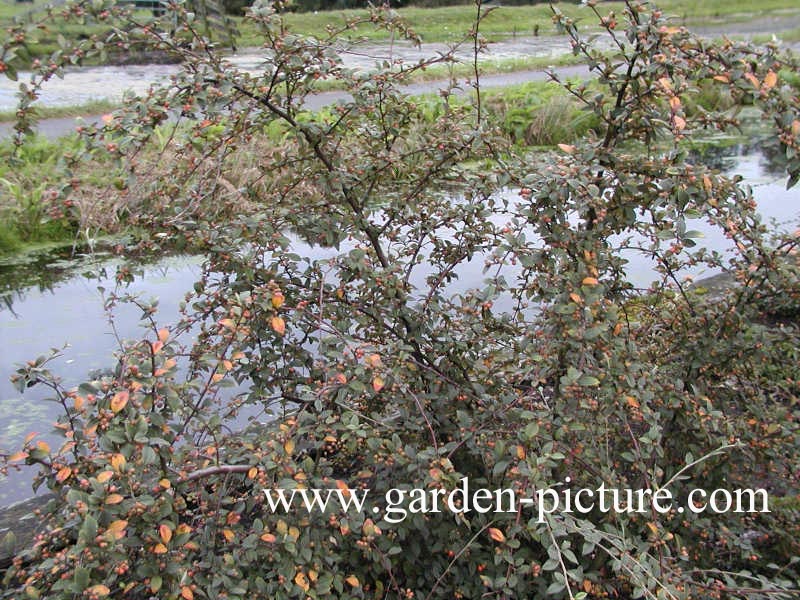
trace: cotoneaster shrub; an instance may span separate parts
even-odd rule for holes
[[[115,372],[68,391],[53,380],[43,359],[19,369],[18,386],[48,385],[64,408],[60,449],[32,438],[5,462],[35,464],[56,498],[41,516],[42,534],[5,575],[5,598],[598,598],[781,597],[797,590],[796,543],[778,527],[795,527],[792,498],[797,488],[797,328],[791,320],[778,327],[771,306],[798,306],[796,236],[774,235],[758,219],[751,193],[740,181],[690,161],[681,142],[688,136],[737,128],[737,113],[686,106],[698,81],[719,87],[735,106],[754,105],[785,148],[790,186],[800,173],[798,95],[778,74],[798,69],[796,61],[773,46],[713,45],[667,24],[655,6],[631,0],[621,16],[594,12],[619,51],[600,55],[578,36],[573,22],[554,14],[594,70],[595,84],[565,86],[598,125],[580,142],[533,155],[515,155],[487,118],[480,93],[469,107],[443,94],[435,119],[418,117],[416,103],[400,91],[404,75],[344,70],[333,45],[347,29],[322,40],[294,37],[271,4],[255,4],[250,17],[262,28],[269,57],[256,74],[237,71],[198,35],[179,45],[149,29],[153,43],[185,60],[180,77],[125,107],[84,137],[87,152],[105,152],[125,166],[156,231],[204,250],[208,261],[177,325],[160,325],[155,307],[137,300],[150,333],[120,347]],[[574,487],[667,489],[683,500],[690,489],[764,487],[773,494],[772,515],[594,512],[584,515],[554,513],[539,521],[535,512],[410,514],[400,523],[385,520],[381,498],[391,488],[453,491],[467,477],[471,488],[514,489],[524,496],[565,482]],[[266,132],[284,131],[282,154],[264,157],[262,178],[237,190],[254,207],[222,219],[202,205],[231,189],[209,174],[237,165],[238,150]],[[365,512],[272,512],[266,508],[264,488],[370,489]],[[144,172],[136,159],[177,106],[183,133],[158,142],[169,158],[157,173]],[[711,300],[689,285],[680,268],[702,264],[727,272],[737,284]],[[351,99],[319,114],[303,109],[317,79],[336,78],[347,84]],[[706,252],[687,224],[694,218],[706,219],[732,239],[732,254]],[[638,290],[626,276],[626,251],[650,255],[657,266],[652,287]],[[169,18],[191,37],[192,16],[173,4]],[[408,34],[390,11],[375,10],[372,21]],[[87,16],[109,7],[80,3]]]

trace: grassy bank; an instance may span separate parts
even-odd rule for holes
[[[95,151],[90,161],[84,161],[80,171],[72,171],[67,159],[78,149],[76,136],[56,140],[32,139],[16,153],[10,141],[4,142],[0,147],[0,256],[17,253],[46,242],[62,242],[88,235],[117,234],[142,226],[136,219],[147,221],[146,209],[142,214],[136,204],[139,196],[136,189],[120,190],[123,175],[117,172],[111,159],[103,151]],[[554,83],[535,82],[485,91],[484,99],[485,113],[488,122],[496,124],[500,133],[510,144],[519,148],[551,145],[570,141],[585,134],[595,123]],[[244,189],[263,178],[263,172],[247,167],[261,163],[260,157],[280,146],[284,133],[278,128],[264,131],[260,138],[254,140],[249,152],[250,159],[242,161],[237,172],[224,174],[236,189]],[[419,96],[419,119],[428,123],[439,117],[446,105],[438,95]],[[142,159],[157,169],[165,151],[155,141],[143,154]],[[81,183],[73,189],[59,190],[54,186],[67,177],[67,173]],[[191,140],[188,124],[183,124],[175,137]],[[466,97],[450,100],[450,106],[467,103]],[[170,137],[164,125],[164,131],[157,138],[166,139]],[[308,118],[325,118],[324,110]],[[137,183],[146,187],[147,181]]]
[[[156,214],[158,207],[140,206],[141,191],[148,187],[148,167],[142,168],[133,187],[129,187],[126,173],[119,172],[113,161],[102,148],[93,151],[91,158],[82,161],[78,170],[67,161],[80,150],[76,136],[55,140],[32,138],[16,153],[10,141],[0,143],[0,256],[17,254],[45,244],[72,242],[91,237],[131,233],[135,236],[146,235],[149,215]],[[599,127],[597,116],[583,109],[560,85],[550,82],[531,82],[482,91],[483,115],[513,152],[526,152],[532,149],[572,143]],[[264,184],[264,157],[280,151],[286,133],[279,127],[269,127],[253,139],[236,168],[222,175],[232,190],[247,190]],[[201,143],[191,123],[184,118],[178,131],[172,134],[173,124],[165,124],[141,154],[142,165],[150,165],[155,174],[163,162],[182,155],[179,148],[165,154],[164,140],[191,146]],[[700,108],[707,110],[725,110],[731,107],[731,98],[710,82],[700,82],[695,92],[686,98],[686,112],[691,114]],[[446,110],[461,106],[465,111],[470,101],[466,96],[453,96],[446,103],[436,93],[415,98],[418,110],[415,116],[423,125],[432,123]],[[89,106],[44,111],[40,116],[71,116],[86,110],[109,112],[115,107],[109,103],[97,103]],[[800,80],[795,73],[781,71],[780,79],[795,87],[800,86]],[[441,80],[449,72],[440,67],[419,75]],[[307,113],[304,118],[323,122],[332,112],[324,109],[317,114]],[[450,72],[458,76],[471,74],[469,65],[455,65]],[[229,198],[232,210],[243,197],[238,191]],[[495,66],[498,70],[521,65],[502,61]],[[70,178],[77,182],[76,186],[56,188]],[[214,127],[222,132],[224,123]],[[484,73],[492,72],[492,68],[484,68]]]
[[[10,142],[4,142],[0,147],[0,256],[18,252],[44,244],[68,241],[74,237],[75,228],[64,215],[58,213],[53,201],[54,193],[52,186],[65,173],[62,157],[76,148],[75,137],[49,141],[39,138],[31,140],[19,149],[15,149]]]
[[[71,240],[89,235],[118,234],[133,231],[141,232],[156,207],[139,206],[140,191],[147,188],[148,169],[144,167],[134,188],[122,183],[127,175],[117,171],[113,161],[102,151],[95,151],[78,172],[69,172],[81,182],[77,188],[66,190],[66,194],[53,193],[55,182],[62,181],[69,168],[64,159],[77,151],[75,136],[53,141],[34,138],[16,156],[9,141],[0,146],[0,224],[0,254],[16,253],[38,243]],[[585,111],[558,84],[546,82],[530,82],[525,84],[483,90],[482,103],[486,122],[495,126],[500,137],[516,152],[574,142],[600,125],[593,113]],[[253,186],[264,185],[263,157],[280,150],[285,132],[277,127],[268,129],[252,141],[236,169],[221,175],[232,190],[248,190]],[[151,164],[154,174],[168,157],[158,140],[174,139],[181,143],[195,144],[191,124],[185,121],[173,137],[168,128],[175,127],[168,123],[141,155],[141,165]],[[446,110],[469,104],[466,96],[453,97],[446,103],[436,94],[417,97],[417,118],[424,124],[431,123]],[[726,108],[729,98],[702,87],[692,101],[706,109]],[[308,119],[324,120],[330,111],[324,109],[319,114],[307,114]],[[230,196],[231,208],[243,198],[238,192]]]
[[[64,118],[75,118],[90,115],[97,115],[107,113],[120,106],[120,102],[115,102],[104,99],[87,102],[78,105],[62,106],[37,106],[33,115],[36,118],[41,119]],[[10,122],[16,120],[16,111],[0,111],[0,122]]]
[[[800,14],[797,3],[792,0],[766,0],[762,3],[751,0],[734,0],[727,2],[704,0],[697,2],[687,2],[683,0],[663,0],[657,5],[668,15],[673,16],[677,24],[697,25],[724,22],[745,22],[764,15],[769,11],[788,11]],[[398,8],[398,13],[425,42],[445,42],[458,40],[470,31],[475,17],[475,6],[470,4],[456,6],[433,8]],[[551,35],[556,33],[552,20],[552,11],[547,3],[526,6],[503,6],[494,8],[481,24],[480,33],[489,40],[499,40],[514,36]],[[290,14],[286,16],[288,26],[299,33],[323,37],[327,27],[343,24],[348,20],[366,16],[368,12],[361,10],[346,10],[314,13]],[[586,23],[585,29],[593,28],[593,21],[587,18],[586,8],[578,4],[557,3],[559,10]],[[245,21],[239,25],[242,34],[241,45],[260,45],[256,30]],[[389,39],[390,35],[384,31],[375,30],[371,25],[363,25],[356,32],[367,39],[380,40]],[[603,12],[614,11],[620,13],[623,8],[623,2],[604,2],[599,6]]]
[[[726,22],[745,22],[778,10],[783,14],[800,14],[795,0],[766,0],[757,3],[753,0],[734,0],[724,3],[713,0],[705,0],[690,3],[683,0],[663,0],[657,3],[666,14],[672,16],[676,24],[699,25],[719,24]],[[490,42],[517,36],[553,35],[557,33],[551,19],[553,13],[547,3],[526,6],[502,6],[493,8],[480,25],[480,32]],[[461,39],[471,30],[475,15],[475,6],[470,4],[436,8],[403,8],[396,11],[425,42],[453,42]],[[344,25],[347,21],[367,16],[367,10],[340,10],[309,13],[288,13],[285,18],[288,27],[299,34],[326,37],[328,28]],[[107,25],[60,24],[38,33],[37,39],[27,44],[27,50],[31,57],[44,56],[58,49],[59,34],[69,40],[106,32]],[[4,3],[0,8],[0,24],[7,25],[16,17],[30,17],[47,5],[43,0],[32,3]],[[235,16],[236,26],[241,34],[237,42],[239,47],[260,46],[264,37],[250,20]],[[353,32],[352,36],[377,41],[391,39],[391,34],[383,30],[377,30],[371,23],[364,23]],[[586,9],[574,3],[557,3],[560,10],[586,24],[584,28],[589,31],[594,20],[588,19]],[[622,2],[603,2],[600,7],[603,12],[613,11],[622,12]],[[137,19],[143,23],[150,19],[149,11],[137,11]]]

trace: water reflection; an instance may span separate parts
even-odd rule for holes
[[[737,173],[748,179],[748,175],[755,175],[760,178],[770,176],[778,178],[785,177],[787,164],[786,153],[786,147],[775,136],[754,138],[716,138],[707,140],[695,146],[690,152],[689,161],[725,172]],[[749,157],[758,158],[758,167],[757,171],[746,174],[741,171],[740,166],[743,162],[749,162]]]
[[[104,307],[104,297],[117,286],[115,279],[117,261],[86,259],[73,269],[56,269],[32,285],[22,289],[14,291],[11,303],[12,310],[0,310],[0,449],[15,448],[30,430],[47,435],[61,409],[58,404],[44,402],[48,391],[35,386],[21,396],[9,380],[18,364],[47,353],[52,348],[63,348],[60,358],[52,363],[52,371],[63,378],[67,387],[74,386],[84,379],[90,370],[107,368],[117,342]],[[158,318],[166,323],[177,320],[179,303],[200,275],[202,258],[180,256],[164,258],[156,264],[142,266],[140,274],[123,291],[133,294],[141,294],[143,300],[160,299]],[[119,335],[124,338],[141,338],[140,311],[132,305],[122,303],[114,310],[114,319]],[[0,506],[30,496],[30,481],[33,474],[12,474],[7,481],[0,482]],[[4,289],[8,290],[10,280],[4,280]]]

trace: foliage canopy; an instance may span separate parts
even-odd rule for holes
[[[272,598],[774,597],[797,587],[796,505],[798,428],[797,237],[772,233],[756,213],[750,188],[694,161],[680,142],[690,135],[736,129],[741,106],[757,108],[785,152],[790,186],[800,175],[798,95],[780,74],[798,69],[797,61],[774,46],[712,45],[665,23],[657,7],[631,0],[622,15],[604,14],[588,3],[617,49],[601,54],[579,37],[573,22],[553,12],[597,77],[593,83],[564,85],[599,125],[578,143],[535,154],[514,152],[486,118],[480,91],[468,106],[444,92],[429,117],[400,87],[410,72],[436,61],[367,73],[343,69],[335,44],[348,27],[320,40],[292,35],[271,3],[257,3],[249,14],[262,31],[268,57],[255,73],[237,70],[193,29],[193,16],[174,4],[166,17],[175,35],[133,31],[184,60],[181,75],[84,132],[84,157],[102,152],[118,162],[126,176],[109,193],[130,193],[154,231],[205,251],[208,261],[178,324],[162,328],[153,307],[139,302],[150,335],[121,345],[116,372],[66,391],[49,375],[45,359],[19,369],[19,386],[48,385],[64,407],[61,449],[29,439],[23,452],[4,459],[41,465],[41,479],[58,497],[42,517],[43,533],[6,574],[3,597]],[[518,489],[524,496],[570,479],[573,487],[667,488],[682,499],[690,489],[766,487],[773,496],[772,514],[604,513],[550,515],[542,524],[529,512],[409,515],[402,523],[386,523],[366,513],[269,513],[262,488],[368,488],[376,499],[392,488],[454,489],[465,476],[473,487]],[[697,264],[728,272],[738,284],[710,299],[688,284],[680,271]],[[351,100],[315,112],[304,109],[317,81],[328,77],[345,82]],[[733,242],[730,254],[705,251],[688,226],[699,217],[719,228]],[[632,251],[653,257],[655,282],[644,291],[631,284],[625,266]],[[686,109],[699,85],[716,87],[731,97],[729,110]],[[21,133],[26,104],[77,50],[63,51],[46,64],[23,99]],[[375,9],[369,20],[411,36],[390,10]],[[99,1],[74,5],[88,17],[107,18],[113,6]],[[99,51],[100,40],[87,40],[79,52]]]

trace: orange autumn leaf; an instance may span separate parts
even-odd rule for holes
[[[354,575],[349,575],[345,580],[346,583],[355,588],[360,587],[361,585],[359,579]]]
[[[93,595],[100,597],[107,596],[110,594],[110,589],[106,586],[102,584],[97,584],[87,589],[86,591]]]
[[[70,467],[65,466],[60,469],[59,470],[56,475],[56,481],[60,482],[64,481],[70,477],[72,473],[72,471]]]
[[[159,527],[159,534],[162,540],[166,544],[168,544],[172,538],[172,533],[173,535],[172,529],[169,525],[165,524],[161,524]]]
[[[251,467],[248,471],[247,476],[248,479],[254,479],[257,475],[259,470],[255,467]]]
[[[261,535],[260,539],[265,542],[268,543],[275,543],[277,539],[275,535],[270,533],[265,533]]]
[[[124,455],[118,453],[112,456],[111,461],[111,465],[113,469],[119,472],[126,464],[126,460]]]
[[[724,83],[729,83],[730,81],[729,77],[727,75],[721,74],[720,75],[716,75],[712,78],[715,80]]]
[[[681,101],[679,97],[677,96],[672,96],[669,101],[670,106],[673,111],[674,112],[676,112],[680,109],[681,105]]]
[[[385,384],[383,379],[379,376],[376,376],[372,381],[372,386],[373,390],[377,393],[378,392],[383,388]]]
[[[632,408],[639,409],[640,405],[637,399],[632,396],[626,396],[625,400],[626,400],[627,405],[631,407]]]
[[[168,479],[164,478],[163,478],[158,482],[161,487],[165,489],[170,489],[171,487],[171,483]]]
[[[167,546],[166,548],[165,544],[159,543],[154,546],[154,547],[152,551],[154,554],[164,554],[168,552]]]
[[[158,332],[157,336],[159,341],[165,344],[169,337],[169,330],[165,328],[161,328]]]
[[[108,481],[112,478],[114,472],[110,471],[103,471],[97,475],[97,481],[102,484]]]
[[[40,440],[36,445],[37,449],[45,453],[50,453],[50,446],[44,441]]]
[[[703,174],[703,184],[706,194],[710,194],[712,191],[712,182],[710,178],[707,174]]]
[[[349,498],[350,496],[350,490],[346,483],[340,480],[336,480],[335,482],[336,486],[341,492],[344,496],[345,498]]]
[[[341,384],[346,384],[347,380],[346,376],[342,373],[337,373],[334,377],[334,381],[335,381]]]
[[[36,437],[38,434],[37,432],[31,432],[25,436],[24,442],[25,444],[29,443],[32,439]]]
[[[763,82],[762,89],[768,90],[772,88],[777,84],[778,78],[777,74],[774,71],[770,70],[766,75]]]
[[[568,154],[573,154],[575,150],[575,146],[561,143],[559,143],[558,146],[559,149]]]
[[[235,539],[235,535],[234,532],[229,529],[224,529],[222,533],[227,542],[231,542]]]
[[[685,119],[675,114],[674,118],[674,122],[675,126],[678,131],[682,131],[686,126],[686,123]]]
[[[751,73],[748,73],[743,76],[755,87],[759,89],[761,84],[760,83],[757,77]]]
[[[128,524],[128,520],[116,520],[109,524],[107,531],[112,532],[118,532],[124,530]]]
[[[193,529],[188,525],[184,523],[183,523],[177,526],[176,533],[178,535],[182,535],[190,533]]]
[[[377,367],[381,366],[382,362],[381,358],[379,354],[374,353],[369,355],[366,359],[366,363],[371,367]]]
[[[13,454],[8,458],[8,462],[15,462],[20,461],[25,459],[30,455],[26,452],[24,451],[20,451]]]
[[[271,318],[270,323],[273,330],[280,335],[284,335],[286,326],[285,321],[280,317],[276,316]]]
[[[299,571],[294,578],[294,582],[305,592],[309,591],[310,585],[305,574]]]
[[[499,543],[504,543],[506,540],[506,538],[502,531],[496,528],[489,528],[488,531],[491,538],[495,541]]]
[[[193,600],[194,598],[193,592],[189,586],[182,586],[181,591],[181,597],[185,600]]]
[[[116,540],[118,540],[125,536],[125,530],[127,526],[128,522],[127,520],[114,520],[108,527],[107,532]]]
[[[272,306],[276,309],[278,309],[284,304],[285,300],[283,293],[279,291],[274,294],[271,299]]]
[[[110,406],[111,409],[115,414],[121,411],[126,405],[129,399],[129,391],[123,390],[114,395],[111,401]]]
[[[153,355],[154,354],[158,354],[163,347],[164,343],[159,340],[156,341],[151,343],[151,347]]]
[[[106,504],[113,505],[121,503],[124,499],[122,495],[114,493],[115,494],[110,494],[106,499]]]
[[[582,281],[582,285],[591,286],[595,286],[599,284],[599,281],[594,277],[585,277]]]
[[[86,399],[82,396],[76,396],[74,400],[74,409],[76,412],[80,412],[84,406],[86,401]]]
[[[581,304],[582,302],[582,298],[577,294],[573,292],[569,294],[569,298],[575,303],[577,304]]]

